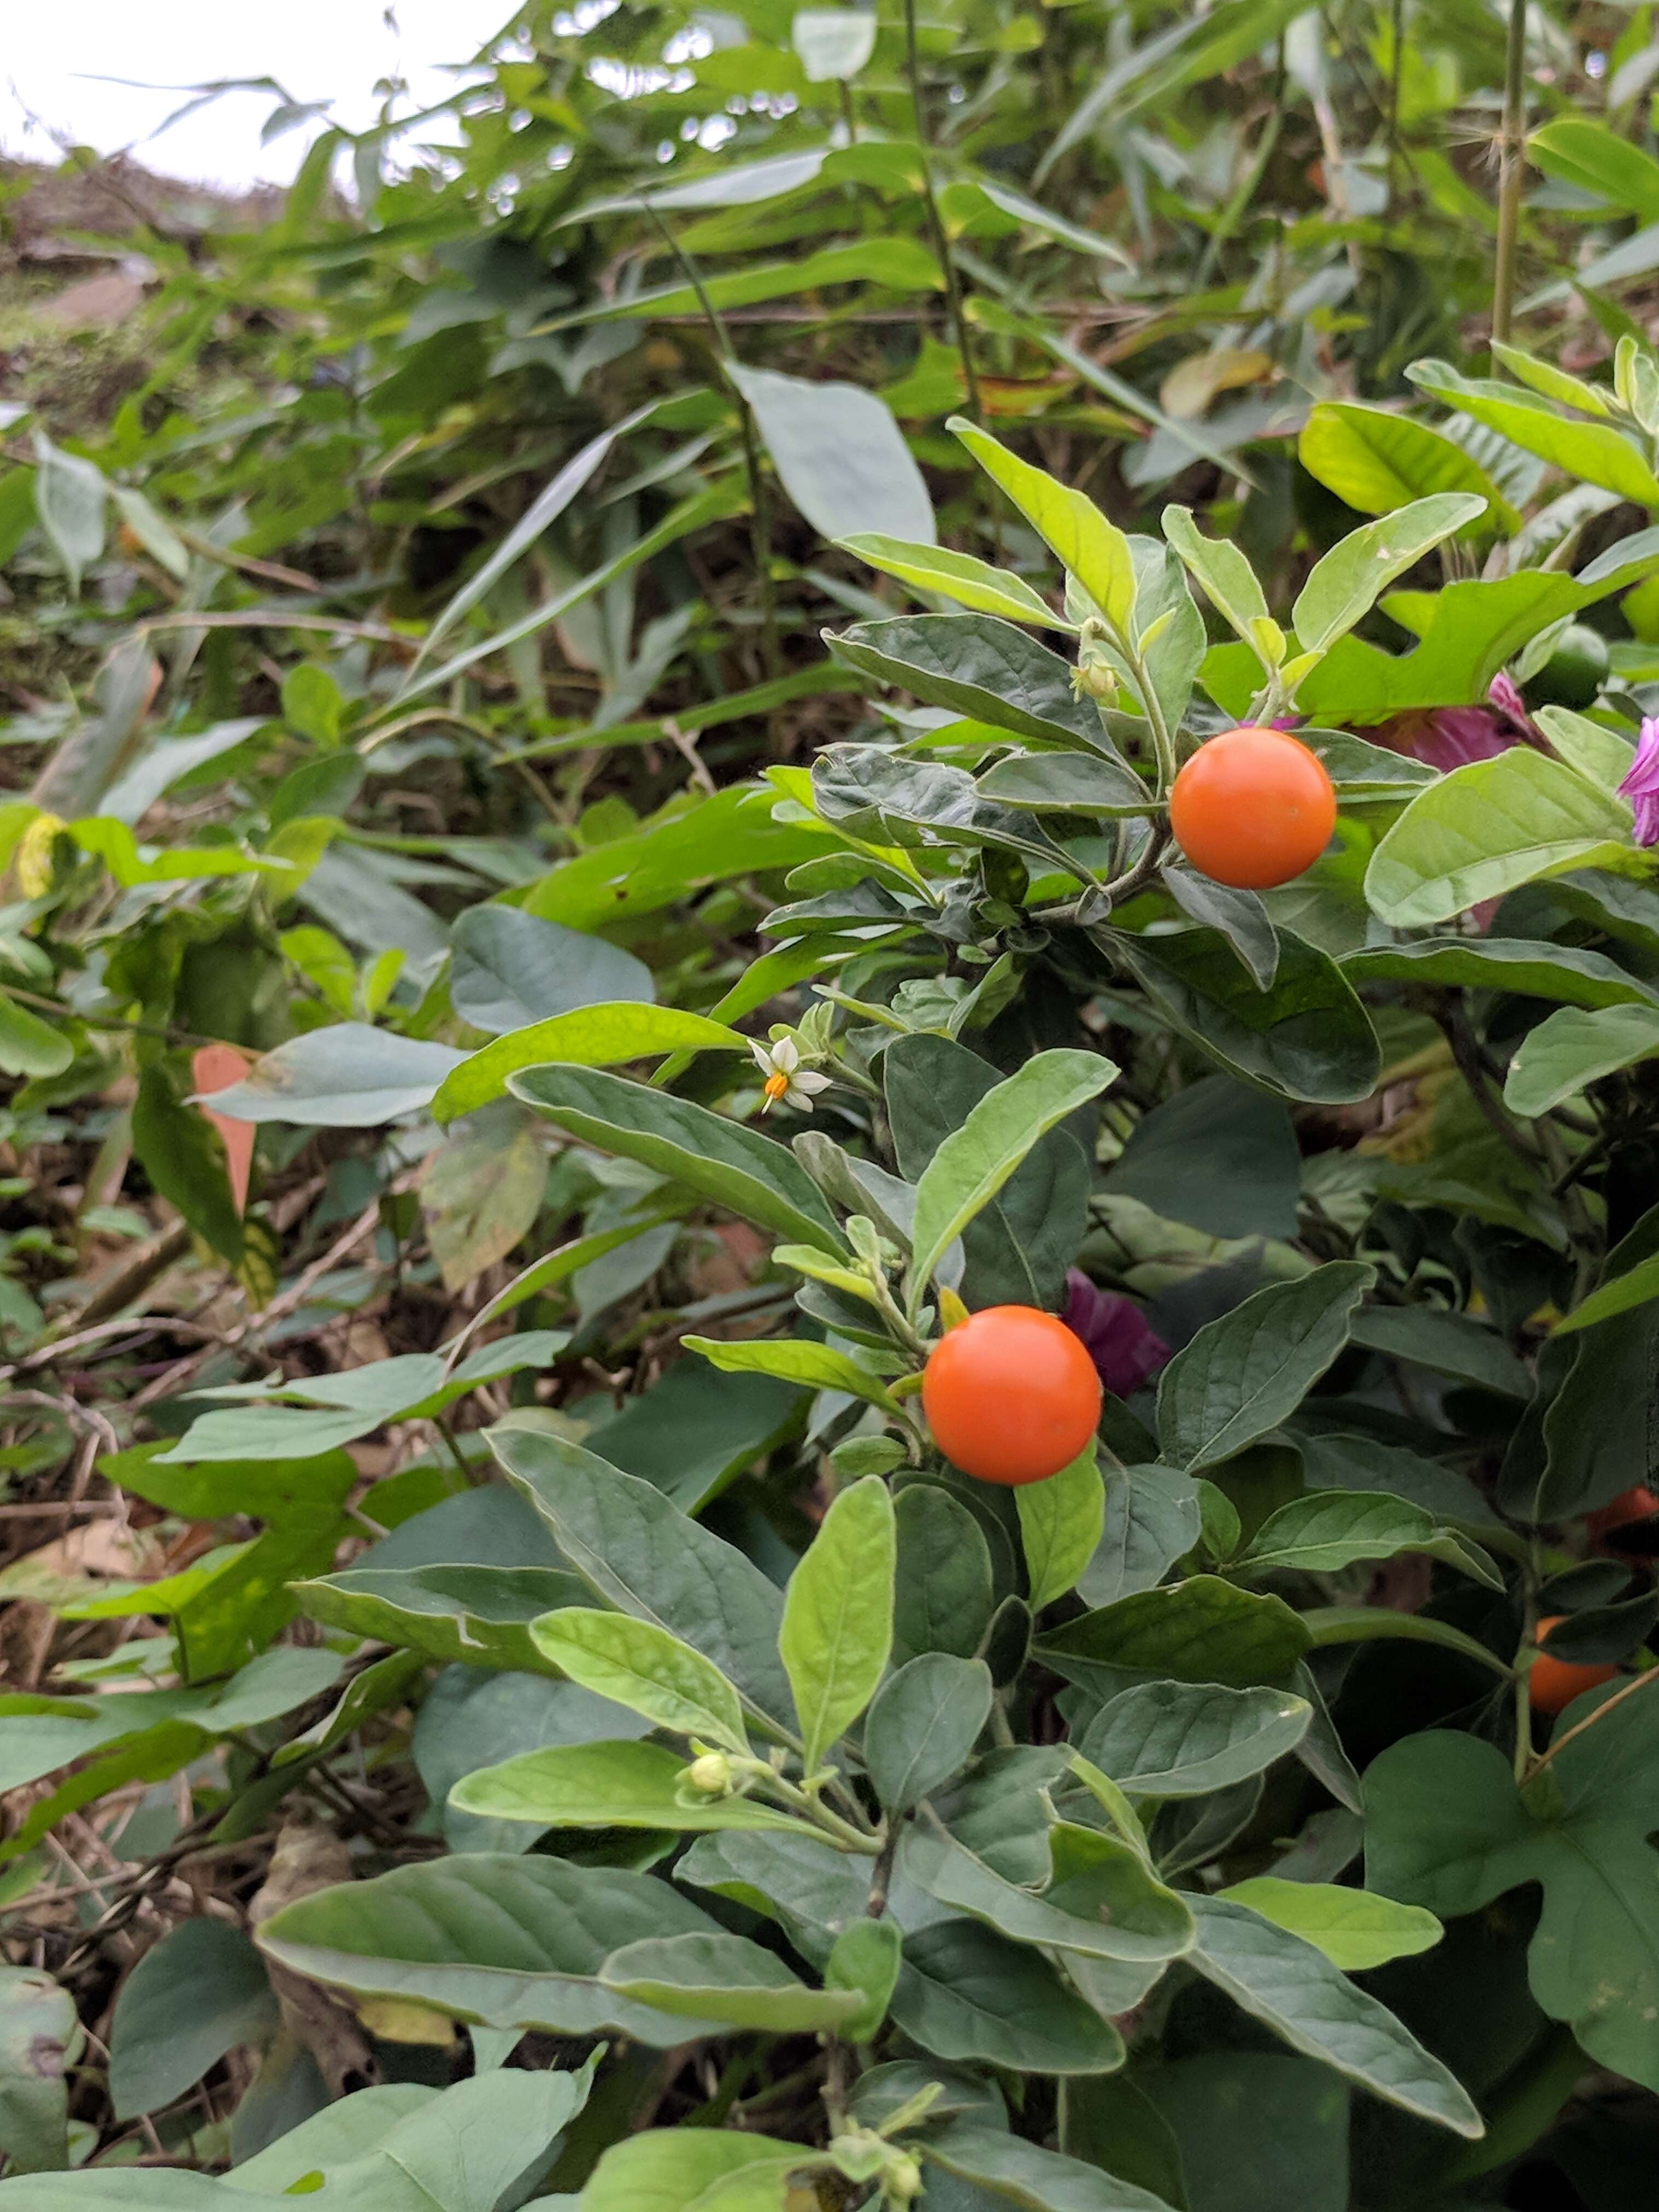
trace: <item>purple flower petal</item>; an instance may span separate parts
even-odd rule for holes
[[[1139,1308],[1128,1297],[1098,1289],[1081,1270],[1073,1268],[1066,1276],[1067,1303],[1061,1319],[1085,1346],[1106,1389],[1120,1398],[1128,1398],[1165,1364],[1172,1355],[1170,1349],[1151,1328]]]

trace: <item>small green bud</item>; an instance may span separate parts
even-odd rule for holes
[[[921,2194],[922,2175],[919,2162],[907,2153],[900,2153],[890,2160],[884,2179],[888,2195],[895,2204],[908,2205]]]
[[[731,1760],[726,1753],[716,1751],[703,1753],[695,1759],[684,1771],[684,1778],[694,1789],[711,1797],[730,1795],[735,1778]]]

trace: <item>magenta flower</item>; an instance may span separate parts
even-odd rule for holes
[[[1620,794],[1631,799],[1634,812],[1634,834],[1637,845],[1646,848],[1659,844],[1659,717],[1647,717],[1641,723],[1638,745],[1632,765],[1618,787]]]
[[[1478,761],[1492,758],[1518,743],[1537,743],[1538,733],[1516,684],[1502,672],[1491,683],[1488,705],[1409,710],[1391,717],[1386,723],[1358,732],[1370,740],[1401,754],[1417,758],[1444,773]]]
[[[1072,1268],[1066,1276],[1067,1304],[1060,1318],[1086,1347],[1106,1389],[1120,1398],[1127,1399],[1165,1364],[1172,1356],[1170,1348],[1152,1330],[1139,1306],[1121,1293],[1101,1291],[1081,1270]]]

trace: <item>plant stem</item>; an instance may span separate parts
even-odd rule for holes
[[[982,419],[981,398],[975,365],[969,341],[960,283],[933,188],[931,148],[921,88],[916,21],[915,0],[904,0],[906,44],[906,70],[910,88],[921,167],[925,207],[935,250],[944,277],[949,319],[963,369],[966,412],[977,422]]]
[[[1590,1728],[1617,1706],[1624,1703],[1644,1686],[1659,1678],[1659,1668],[1653,1668],[1635,1677],[1587,1717],[1551,1743],[1532,1769],[1534,1776],[1549,1765],[1565,1745]]]
[[[1507,343],[1510,336],[1521,196],[1525,167],[1525,56],[1527,0],[1511,0],[1507,33],[1504,97],[1500,141],[1500,172],[1498,238],[1491,335],[1495,342]]]
[[[751,553],[761,596],[763,657],[768,678],[778,678],[783,667],[772,572],[770,503],[762,469],[754,417],[746,398],[732,372],[735,359],[725,325],[706,288],[699,269],[655,206],[641,195],[640,202],[696,296],[714,337],[720,371],[738,406],[750,501]]]

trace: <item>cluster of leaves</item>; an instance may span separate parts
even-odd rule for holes
[[[85,694],[18,702],[33,787],[0,808],[0,997],[9,1530],[0,1740],[0,2148],[16,2210],[311,2194],[367,2212],[802,2212],[810,2206],[1139,2212],[1564,2201],[1622,2207],[1650,2148],[1656,2092],[1651,1517],[1659,1266],[1659,896],[1625,786],[1659,672],[1659,371],[1616,296],[1651,267],[1659,165],[1621,130],[1651,79],[1644,10],[1613,50],[1607,122],[1572,113],[1577,50],[1540,18],[1540,190],[1502,220],[1555,344],[1613,348],[1606,380],[1499,343],[1484,380],[1442,358],[1488,289],[1485,207],[1445,129],[1504,74],[1492,24],[1227,4],[1160,27],[1105,9],[618,11],[524,31],[447,110],[459,147],[410,162],[404,125],[321,137],[281,220],[191,257],[154,240],[174,359],[246,316],[275,355],[227,419],[169,416],[167,362],[98,437],[25,422],[0,501],[9,582],[87,660]],[[1012,1302],[1067,1312],[1111,1384],[1096,1448],[1016,1494],[943,1464],[916,1407],[921,1368],[952,1313]],[[1195,744],[1243,717],[1296,721],[1339,792],[1336,843],[1306,875],[1259,895],[1201,877],[1170,841],[1170,787]],[[1550,1731],[1527,1696],[1539,1644],[1604,1674]],[[1565,684],[1562,640],[1588,623],[1598,653]]]

